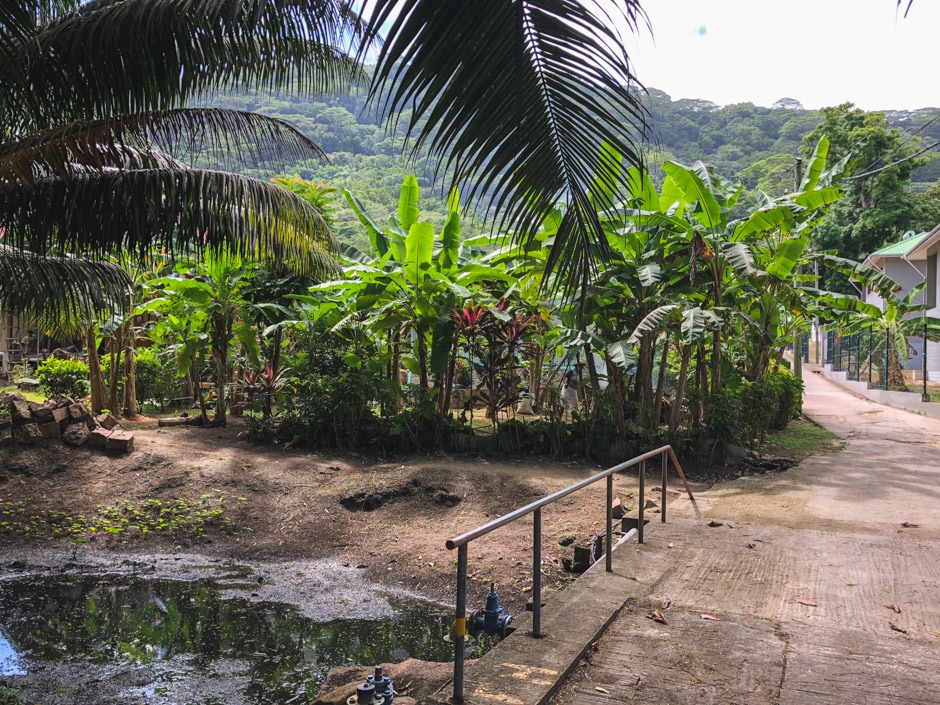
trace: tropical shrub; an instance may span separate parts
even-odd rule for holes
[[[40,383],[40,390],[48,396],[66,395],[75,398],[79,398],[89,395],[89,369],[87,364],[79,360],[63,359],[51,357],[37,366],[36,375]]]
[[[176,364],[170,355],[163,351],[159,351],[153,348],[138,348],[135,355],[134,370],[138,398],[144,401],[152,400],[162,407],[165,400],[181,396],[180,381],[176,373]]]

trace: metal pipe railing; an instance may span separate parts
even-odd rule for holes
[[[661,456],[661,475],[662,501],[661,522],[666,523],[667,476],[668,462],[671,459],[690,499],[695,500],[683,471],[671,446],[666,445],[603,471],[561,490],[546,496],[472,530],[446,541],[447,550],[458,549],[454,662],[454,703],[463,703],[465,646],[467,631],[466,605],[469,543],[528,514],[533,514],[533,534],[532,627],[530,635],[534,638],[541,638],[541,578],[542,508],[606,478],[606,513],[605,566],[606,572],[612,572],[613,530],[612,506],[613,502],[613,475],[639,464],[639,492],[637,540],[642,544],[644,540],[645,486],[646,460]]]

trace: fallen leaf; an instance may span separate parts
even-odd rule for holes
[[[716,520],[712,520],[708,523],[707,527],[718,527],[723,526],[723,522],[721,521]]]
[[[671,605],[671,599],[669,598],[664,598],[662,602],[662,609],[668,609]]]
[[[905,521],[905,522],[900,523],[903,528],[920,528],[920,525],[918,524]]]
[[[905,634],[909,633],[906,630],[898,626],[892,622],[889,622],[889,625],[892,630],[897,631],[901,633]]]
[[[892,610],[896,613],[899,614],[901,613],[901,609],[898,605],[892,604],[890,605],[885,605],[885,607]]]
[[[599,686],[595,686],[595,690],[602,693],[609,694],[611,692],[604,688]]]
[[[666,625],[669,625],[666,619],[660,610],[653,610],[646,615],[647,618],[659,623]]]
[[[746,547],[750,549],[755,549],[756,547],[757,546],[753,543],[748,543],[747,542]]]
[[[671,542],[667,544],[667,548],[671,549],[674,548],[675,544]]]
[[[720,619],[712,615],[708,614],[700,614],[700,617],[705,620],[714,621],[720,621]]]
[[[811,600],[803,599],[795,599],[794,602],[807,606],[814,607],[818,607],[817,603]]]

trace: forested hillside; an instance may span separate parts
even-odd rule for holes
[[[744,103],[721,107],[705,100],[673,100],[663,91],[649,89],[648,104],[652,117],[649,138],[652,166],[667,158],[690,164],[699,159],[715,166],[722,175],[739,179],[748,191],[759,189],[776,196],[793,187],[794,161],[804,137],[822,121],[821,112],[804,109],[797,101],[784,98],[770,108]],[[394,211],[399,187],[406,173],[415,172],[422,186],[421,210],[437,225],[444,223],[446,194],[432,187],[433,175],[421,160],[411,167],[401,156],[406,134],[388,132],[374,114],[366,111],[363,95],[349,93],[309,102],[293,97],[230,95],[214,99],[215,105],[255,111],[290,121],[322,147],[329,157],[329,164],[310,162],[285,167],[289,173],[353,191],[376,219],[383,220]],[[886,111],[888,123],[927,146],[940,138],[940,108],[928,108],[916,111]],[[351,210],[339,202],[336,217],[341,240],[363,244],[366,238]],[[940,158],[936,151],[925,155],[933,160],[914,171],[911,191],[923,192],[940,179]]]

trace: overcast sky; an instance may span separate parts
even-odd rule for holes
[[[940,0],[915,0],[906,19],[893,0],[647,0],[642,3],[650,19],[654,36],[643,30],[628,49],[640,80],[647,86],[663,90],[675,98],[703,98],[722,105],[744,101],[767,106],[784,97],[797,99],[809,109],[849,102],[868,110],[940,107]]]

